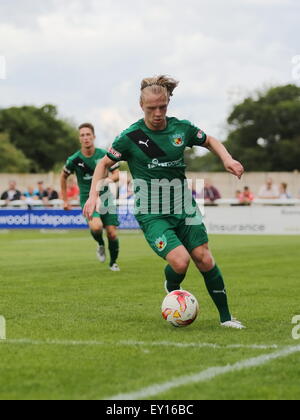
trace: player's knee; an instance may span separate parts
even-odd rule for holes
[[[107,230],[107,237],[109,241],[115,241],[117,238],[117,233],[115,229],[111,229]]]
[[[190,261],[188,258],[182,258],[182,259],[175,261],[172,262],[172,267],[175,272],[179,274],[185,274],[187,271],[189,267]]]
[[[204,252],[200,261],[199,262],[200,267],[202,271],[209,271],[213,268],[215,264],[214,259],[210,252],[208,251],[206,252]]]
[[[97,221],[91,221],[89,224],[89,226],[92,231],[97,233],[102,232],[103,228],[101,224]]]
[[[209,271],[213,268],[215,264],[214,259],[208,247],[207,246],[203,246],[203,247],[197,249],[193,255],[193,259],[197,266],[201,271]]]
[[[109,241],[113,241],[117,240],[117,236],[116,233],[109,233],[108,232],[107,237]]]

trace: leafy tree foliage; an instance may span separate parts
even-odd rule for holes
[[[68,122],[59,118],[56,107],[52,105],[46,105],[40,108],[32,106],[15,107],[0,110],[0,133],[6,133],[9,137],[12,146],[25,156],[29,161],[29,171],[33,173],[42,172],[47,172],[53,169],[57,163],[63,163],[68,155],[72,154],[78,147],[78,142],[76,129]]]
[[[0,173],[27,173],[30,168],[30,162],[25,156],[21,150],[16,149],[14,145],[10,142],[8,136],[5,134],[0,134],[0,152],[1,160]]]
[[[231,130],[225,143],[225,145],[236,159],[241,160],[247,171],[291,171],[300,169],[300,87],[293,85],[285,85],[271,88],[264,92],[260,92],[254,97],[247,98],[241,103],[235,106],[227,120]],[[200,159],[198,164],[201,169],[210,171],[217,170],[223,170],[222,164],[214,156],[208,155]]]

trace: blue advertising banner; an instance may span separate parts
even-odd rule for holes
[[[20,210],[9,209],[5,210],[0,210],[0,229],[87,229],[87,223],[80,209],[70,211],[46,209],[32,210]],[[139,226],[133,214],[127,209],[129,211],[125,211],[121,208],[119,213],[120,229],[138,229]]]

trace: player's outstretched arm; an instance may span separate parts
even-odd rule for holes
[[[233,159],[223,144],[213,137],[211,136],[207,136],[207,139],[205,144],[203,145],[209,150],[220,158],[223,163],[226,170],[227,171],[241,179],[242,176],[244,172],[244,168],[241,163]]]
[[[61,189],[61,193],[64,204],[64,210],[71,210],[71,207],[68,201],[67,192],[67,180],[69,176],[64,170],[61,174],[60,181]]]
[[[99,196],[99,192],[105,181],[108,175],[108,172],[111,167],[117,163],[106,156],[99,162],[95,170],[91,187],[90,192],[89,198],[83,210],[84,215],[87,219],[91,220],[94,212],[96,208],[97,200]]]

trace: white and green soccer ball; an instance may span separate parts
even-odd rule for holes
[[[193,323],[196,319],[199,313],[199,305],[197,299],[190,293],[186,291],[182,290],[177,290],[168,294],[164,300],[162,304],[162,314],[164,319],[176,327],[185,327]]]

